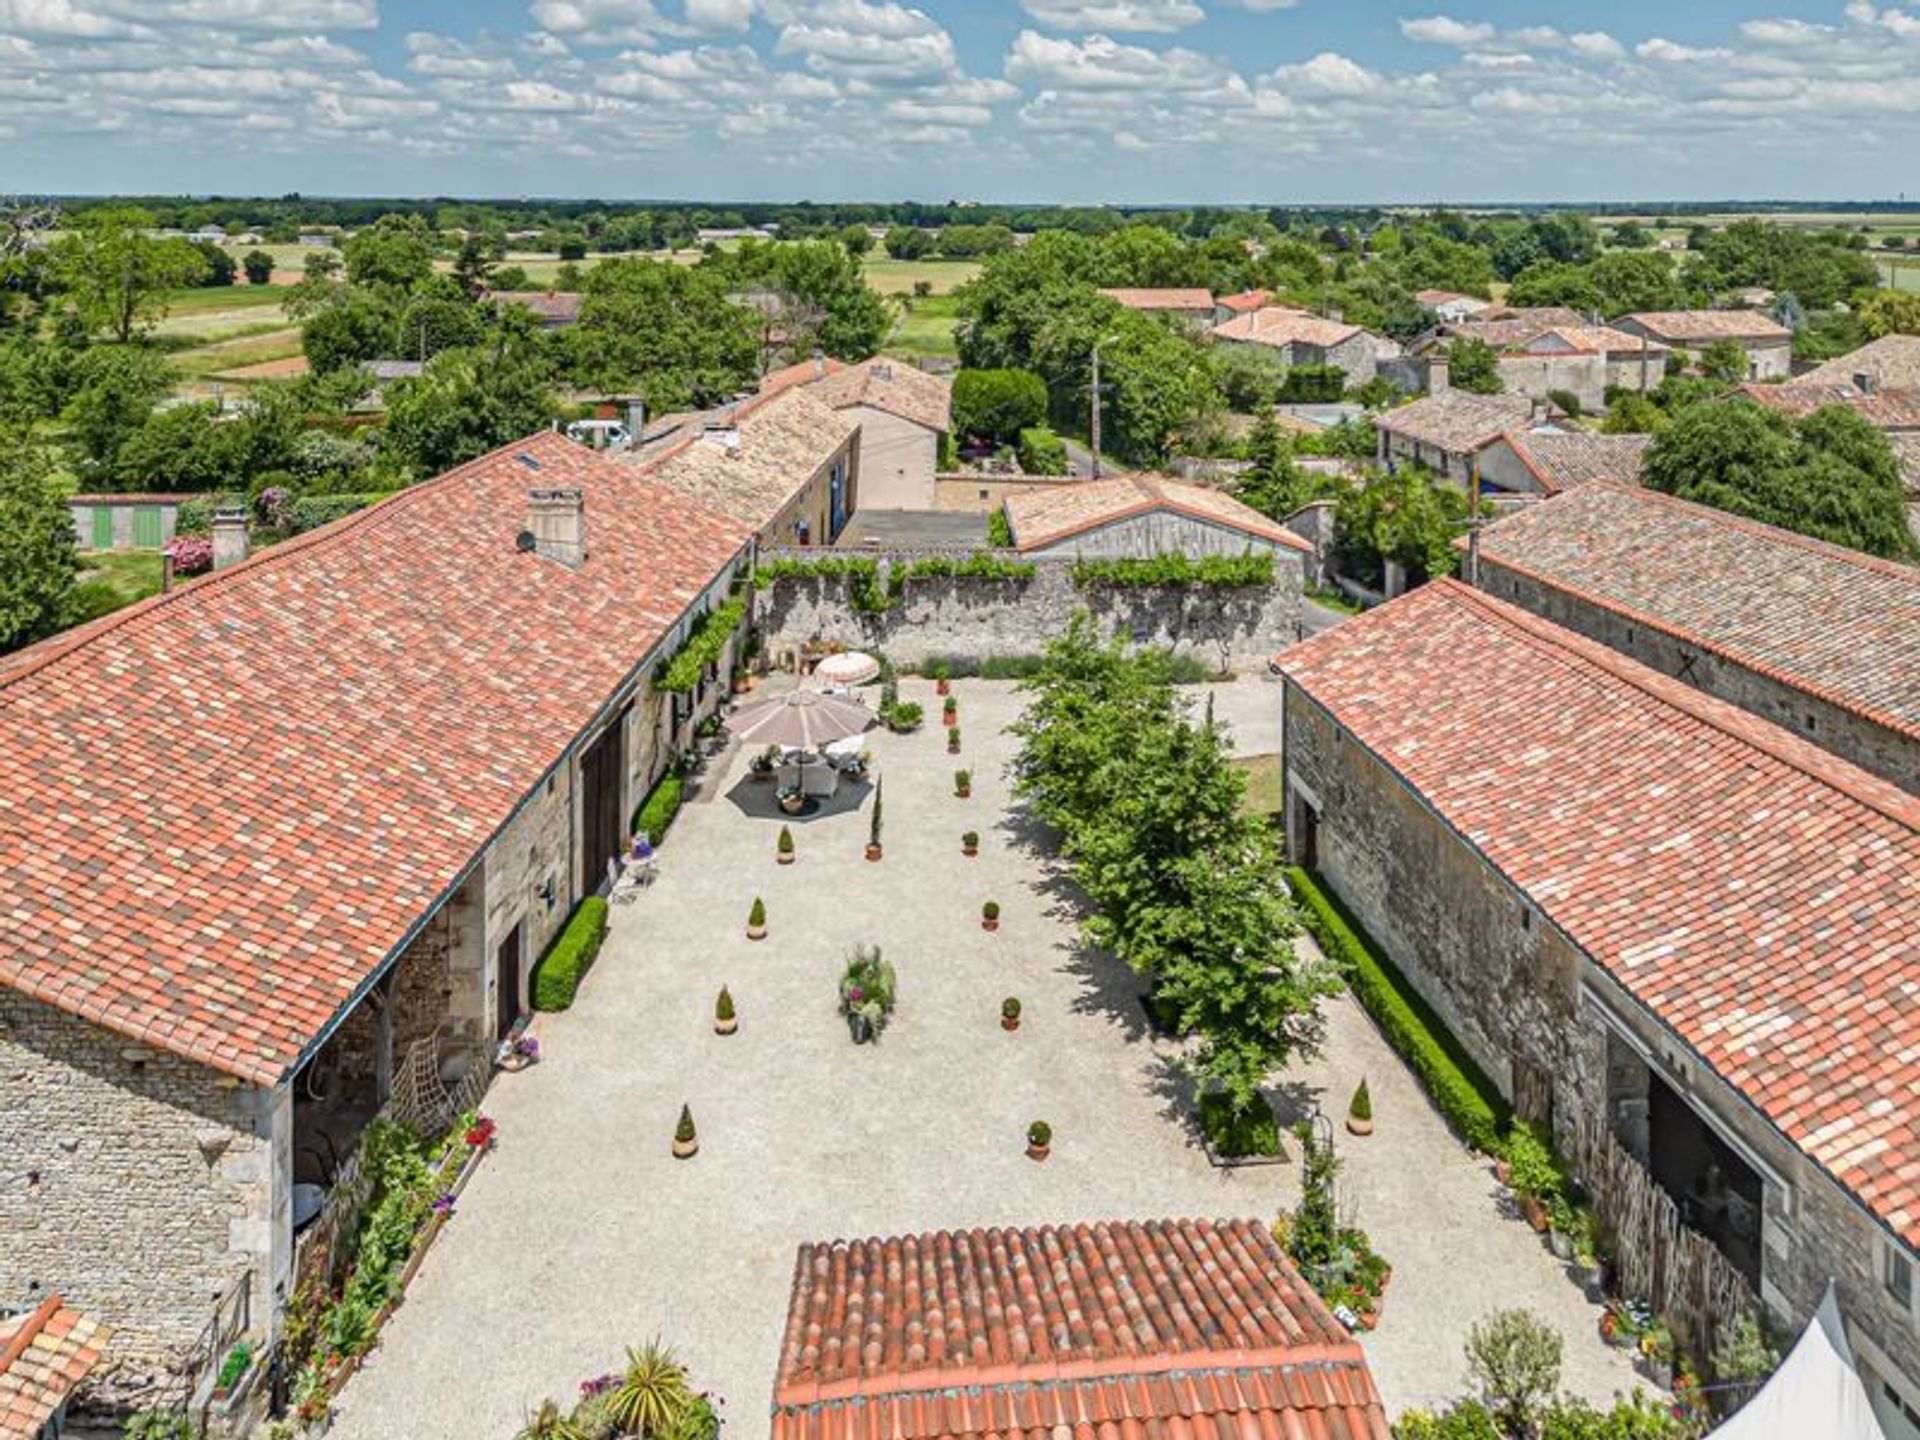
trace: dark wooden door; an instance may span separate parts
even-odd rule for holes
[[[521,926],[516,924],[499,946],[496,954],[497,1010],[496,1039],[505,1038],[519,1017],[522,973]]]
[[[606,879],[608,862],[622,855],[625,840],[622,810],[623,785],[626,768],[624,714],[615,718],[582,758],[582,852],[584,861],[583,892],[596,892]]]

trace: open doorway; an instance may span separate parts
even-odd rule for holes
[[[496,998],[496,1040],[505,1039],[519,1020],[522,1008],[522,924],[516,923],[497,948],[495,968]]]

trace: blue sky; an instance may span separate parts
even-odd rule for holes
[[[0,190],[609,196],[613,197],[1268,203],[1746,197],[1885,198],[1920,183],[1920,0],[1153,0],[111,0],[0,0]]]

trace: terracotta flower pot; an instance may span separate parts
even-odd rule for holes
[[[755,925],[749,924],[746,930],[746,935],[749,940],[756,941],[763,940],[768,933],[766,925]]]
[[[881,845],[869,843],[865,848],[865,859],[870,862],[879,862],[883,857],[883,849]]]
[[[996,919],[982,919],[982,929],[988,932],[996,932],[999,928],[999,921]]]
[[[1370,1136],[1373,1132],[1373,1122],[1370,1118],[1365,1119],[1349,1114],[1346,1120],[1346,1127],[1351,1134],[1360,1137]]]
[[[963,845],[963,856],[970,857],[976,857],[978,853],[978,845]]]
[[[1021,1023],[1019,1017],[1009,1017],[1003,1015],[1000,1023],[1003,1030],[1010,1032],[1018,1031]]]
[[[962,752],[959,743],[949,742],[947,749],[947,753],[956,755]]]
[[[965,787],[957,787],[955,792],[956,798],[965,799],[970,798],[971,792],[971,786]]]
[[[722,1036],[730,1036],[737,1032],[739,1024],[737,1016],[724,1020],[716,1018],[714,1025],[715,1033]]]
[[[1036,1161],[1044,1161],[1050,1156],[1051,1144],[1042,1146],[1029,1143],[1026,1149],[1026,1153],[1029,1158]]]
[[[1545,1233],[1549,1224],[1549,1213],[1545,1205],[1534,1197],[1528,1196],[1521,1199],[1522,1211],[1529,1225],[1538,1233]]]
[[[936,682],[936,693],[941,697],[947,696],[950,692],[950,680],[942,678]]]
[[[684,1142],[676,1138],[672,1147],[673,1156],[678,1159],[685,1159],[693,1157],[698,1152],[699,1143],[697,1138]]]

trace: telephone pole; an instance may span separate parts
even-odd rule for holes
[[[1102,390],[1100,378],[1100,355],[1102,341],[1094,345],[1092,351],[1090,392],[1091,396],[1090,433],[1092,459],[1091,468],[1093,480],[1101,479],[1102,415]]]

